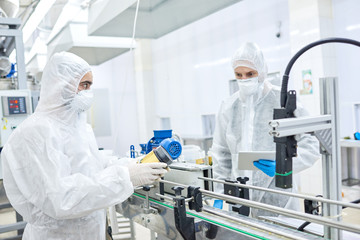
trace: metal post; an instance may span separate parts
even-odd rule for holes
[[[27,82],[26,71],[24,53],[24,48],[23,43],[22,34],[21,30],[17,30],[17,33],[15,37],[15,42],[17,65],[17,71],[18,85],[18,89],[27,89]]]
[[[339,132],[338,90],[337,82],[337,78],[322,78],[320,81],[320,94],[321,114],[331,114],[332,118],[332,128],[331,132],[332,136],[332,150],[331,154],[323,154],[322,160],[323,194],[324,198],[341,201],[341,166],[340,155]],[[332,218],[340,221],[342,209],[340,206],[323,203],[323,216]],[[324,239],[342,239],[341,230],[332,227],[324,226]]]
[[[22,36],[22,32],[20,28],[21,24],[21,19],[15,18],[0,18],[0,26],[6,26],[9,28],[0,28],[0,36],[6,37],[4,43],[5,43],[4,47],[7,51],[3,53],[8,57],[15,48],[16,52],[17,76],[18,84],[17,89],[27,89],[27,83],[25,63],[24,54],[24,48]]]

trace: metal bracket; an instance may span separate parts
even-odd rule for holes
[[[202,195],[199,189],[201,188],[199,187],[195,187],[189,186],[187,190],[188,193],[187,198],[192,198],[192,200],[188,202],[189,206],[189,209],[194,210],[197,212],[201,212],[203,207],[202,199]]]
[[[276,119],[269,122],[271,128],[270,135],[274,135],[274,141],[277,143],[276,148],[276,173],[281,174],[276,176],[276,187],[289,188],[292,186],[292,174],[287,174],[292,171],[292,157],[296,157],[296,147],[297,143],[293,135],[304,133],[313,133],[318,139],[326,152],[331,152],[331,115],[321,115],[319,116],[311,116],[295,118],[281,119]]]
[[[279,119],[274,119],[269,122],[269,126],[271,127],[270,134],[271,135],[278,138],[282,137],[291,136],[304,133],[310,133],[323,130],[330,129],[331,127],[331,115],[320,115],[318,116],[310,116],[293,118]]]
[[[154,208],[150,207],[149,196],[149,192],[151,188],[150,186],[143,186],[142,189],[143,190],[145,191],[146,197],[145,202],[143,207],[142,205],[143,209],[143,212],[146,214],[157,214],[158,212],[158,210]]]
[[[322,147],[324,152],[321,154],[331,154],[332,152],[332,131],[330,128],[328,129],[321,130],[314,132],[315,137],[316,136],[320,143]]]
[[[319,215],[319,206],[320,208],[319,202],[311,200],[305,199],[304,202],[304,207],[305,213],[316,215]]]
[[[177,229],[181,235],[185,240],[194,240],[196,239],[195,234],[195,229],[194,218],[192,217],[187,217],[186,214],[185,197],[181,197],[181,192],[184,188],[179,186],[176,186],[171,188],[175,191],[175,195],[174,202],[175,202],[174,211],[175,225]]]
[[[233,196],[236,197],[240,197],[240,192],[239,187],[231,185],[224,184],[224,194],[227,195]],[[225,180],[225,182],[233,183],[237,183],[237,181],[233,180]],[[226,201],[226,203],[231,203],[233,202]]]
[[[224,184],[224,194],[234,196],[240,198],[249,200],[249,189],[230,185]],[[239,213],[240,214],[245,216],[249,216],[250,212],[250,208],[247,206],[245,206],[237,204],[237,205],[232,206],[232,210]],[[243,177],[245,178],[239,177],[238,176],[237,181],[225,180],[227,182],[231,183],[235,183],[239,182],[242,184],[246,184],[246,182],[250,179],[247,177]],[[226,201],[228,203],[232,203],[227,201]]]

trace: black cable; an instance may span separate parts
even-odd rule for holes
[[[305,222],[298,228],[296,229],[299,231],[304,231],[304,228],[310,224],[312,222],[305,221],[307,222]],[[316,195],[316,197],[324,197],[321,195]],[[319,214],[314,214],[317,215]]]
[[[293,65],[298,58],[305,52],[311,48],[322,44],[335,42],[340,43],[351,44],[360,47],[360,42],[351,39],[343,38],[327,38],[325,39],[319,40],[309,44],[304,47],[297,52],[292,58],[289,62],[287,66],[284,74],[283,77],[281,89],[281,96],[280,103],[282,108],[284,108],[286,103],[287,95],[288,83],[290,71]]]
[[[359,204],[360,203],[360,199],[356,199],[358,200],[351,201],[350,203]],[[341,208],[344,209],[348,207],[344,206]]]
[[[304,231],[304,228],[310,224],[312,222],[305,222],[298,228],[296,229],[299,231]],[[355,200],[350,202],[351,203],[357,204],[360,203],[360,199]],[[341,208],[344,209],[348,207],[344,206]]]
[[[311,222],[305,222],[298,228],[297,229],[298,231],[302,231],[303,232],[305,227],[309,225]]]

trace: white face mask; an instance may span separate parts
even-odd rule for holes
[[[239,88],[240,94],[242,94],[246,96],[249,96],[255,94],[260,85],[258,81],[258,77],[252,77],[254,78],[244,79],[237,79],[237,81]]]
[[[91,106],[93,102],[93,94],[92,90],[82,90],[76,94],[71,104],[72,109],[79,113],[83,112],[89,109]]]

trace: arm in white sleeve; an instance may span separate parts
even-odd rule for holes
[[[321,157],[320,153],[319,142],[316,137],[313,136],[309,134],[300,134],[295,137],[297,141],[298,148],[297,149],[297,157],[293,158],[293,167],[294,173],[298,173],[310,167]],[[296,117],[308,116],[308,115],[307,111],[303,108],[301,104],[298,102],[297,104],[297,108],[295,112]]]
[[[210,149],[213,159],[213,166],[212,166],[214,178],[223,180],[231,178],[232,163],[231,158],[231,153],[228,147],[226,139],[226,127],[228,122],[226,118],[222,113],[222,107],[221,107],[217,117],[213,140],[213,144],[211,150]],[[216,192],[223,192],[223,184],[214,183],[214,187]]]
[[[317,139],[309,134],[301,134],[299,140],[298,138],[298,142],[297,157],[293,158],[293,169],[295,173],[301,172],[302,171],[312,166],[321,156],[319,152],[319,143]]]
[[[71,173],[71,169],[68,157],[58,150],[58,146],[54,146],[49,138],[39,144],[32,137],[37,134],[47,139],[46,135],[34,132],[16,138],[18,142],[13,142],[6,145],[4,156],[8,164],[15,183],[19,190],[26,199],[46,214],[55,219],[68,219],[82,217],[96,210],[105,208],[121,202],[127,199],[133,192],[133,186],[130,179],[128,168],[117,165],[111,166],[104,169],[100,169],[92,178],[80,173]]]

